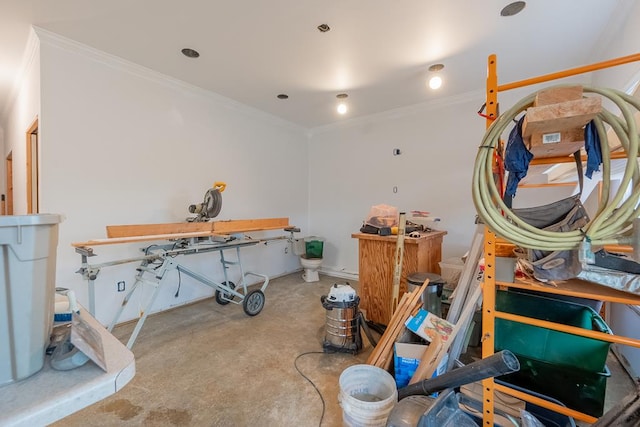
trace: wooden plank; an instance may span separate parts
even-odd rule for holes
[[[408,313],[410,310],[411,301],[412,294],[404,294],[390,322],[381,338],[382,346],[380,346],[377,356],[374,361],[375,366],[382,367],[385,365],[387,359],[389,359],[393,352],[393,345],[403,329],[404,323],[402,319],[408,317]]]
[[[607,139],[611,152],[622,148],[622,144],[617,134],[613,128],[609,128],[607,132]],[[633,114],[634,119],[637,126],[640,126],[640,111],[635,111]]]
[[[422,305],[421,296],[428,285],[429,281],[427,279],[423,284],[410,293],[405,293],[402,297],[397,308],[394,312],[390,322],[377,345],[367,360],[367,363],[388,370],[393,359],[393,350],[396,339],[405,328],[405,323],[409,316],[416,311]]]
[[[418,295],[414,291],[414,293],[409,300],[409,302],[399,318],[399,321],[397,325],[397,332],[388,349],[383,355],[384,356],[378,365],[389,372],[394,359],[394,350],[395,342],[399,341],[401,334],[408,330],[406,329],[405,323],[409,316],[417,314],[419,309],[422,304],[420,297],[422,293]]]
[[[376,365],[381,355],[388,344],[388,342],[391,338],[392,333],[391,329],[395,323],[392,323],[396,321],[400,311],[404,310],[408,299],[410,294],[404,294],[400,300],[398,307],[392,319],[389,325],[385,330],[383,334],[367,360],[366,364]]]
[[[458,335],[462,332],[465,333],[468,328],[473,314],[475,312],[478,301],[482,294],[482,286],[477,286],[471,295],[467,299],[464,307],[452,331],[447,340],[442,343],[442,348],[437,355],[433,364],[437,367],[440,363],[455,341],[459,341]],[[459,354],[449,355],[448,367],[447,371],[451,370],[454,363]]]
[[[77,242],[71,243],[71,246],[76,247],[89,247],[103,245],[128,243],[132,243],[149,241],[166,240],[210,236],[214,234],[210,232],[193,232],[191,233],[177,233],[153,235],[141,236],[134,236],[114,238],[95,239],[84,242]]]
[[[428,378],[431,378],[437,367],[434,363],[438,355],[442,349],[442,341],[437,333],[424,353],[415,372],[409,383],[410,385]]]
[[[498,237],[496,239],[496,246],[495,253],[496,257],[511,257],[515,256],[514,254],[514,250],[516,247],[516,245],[502,238]]]
[[[573,86],[559,87],[540,90],[536,95],[533,106],[538,106],[554,104],[574,100],[580,100],[583,96],[583,87],[580,85],[575,85]]]
[[[522,131],[523,137],[528,137],[535,133],[550,133],[552,132],[583,127],[599,113],[602,109],[600,97],[589,97],[578,100],[549,105],[528,108],[526,114],[523,124]]]
[[[212,231],[219,234],[227,234],[239,232],[279,229],[289,227],[289,218],[271,218],[238,220],[212,221],[213,226]]]
[[[74,247],[87,247],[103,245],[163,240],[174,240],[186,238],[203,237],[243,232],[282,229],[289,226],[288,218],[274,218],[272,219],[236,220],[212,222],[195,222],[156,224],[128,225],[107,226],[107,233],[109,237],[105,239],[95,239],[84,242],[77,242],[70,244]],[[225,223],[216,231],[212,230],[219,223]]]
[[[107,238],[119,238],[137,236],[160,235],[179,233],[208,232],[213,232],[212,223],[206,222],[185,222],[181,223],[171,223],[149,224],[123,225],[110,225],[106,226]]]
[[[218,221],[150,224],[120,225],[110,225],[106,227],[107,231],[107,237],[112,238],[117,238],[137,236],[158,235],[178,233],[206,232],[218,234],[227,234],[243,232],[282,229],[289,226],[289,218],[274,218]]]

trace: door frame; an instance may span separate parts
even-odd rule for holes
[[[8,153],[5,161],[6,173],[6,197],[5,201],[6,215],[13,215],[13,160],[12,151]]]
[[[27,214],[32,214],[39,213],[39,150],[38,117],[36,117],[26,132],[26,170]]]

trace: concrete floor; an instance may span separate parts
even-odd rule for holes
[[[342,371],[349,366],[365,362],[372,348],[364,337],[365,348],[356,356],[341,353],[327,354],[321,352],[326,312],[320,302],[320,297],[327,294],[332,284],[346,281],[322,275],[317,283],[303,283],[300,272],[272,280],[266,292],[266,303],[262,312],[254,317],[247,316],[240,305],[218,305],[213,298],[149,317],[133,347],[137,373],[131,382],[116,394],[58,422],[53,426],[279,426],[319,426],[341,426],[343,413],[337,399],[339,390],[338,379]],[[607,409],[634,389],[634,384],[612,356],[608,365],[613,374],[607,385]],[[116,328],[113,334],[125,343],[135,324],[129,322]],[[298,369],[314,383],[322,395],[324,404],[315,389],[295,368],[296,359]]]

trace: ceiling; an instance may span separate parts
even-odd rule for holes
[[[501,17],[499,11],[512,0],[343,0],[339,1],[285,0],[256,1],[208,0],[0,0],[0,112],[5,111],[26,47],[31,24],[208,90],[307,128],[313,128],[348,119],[484,90],[487,55],[498,54],[498,72],[503,83],[589,63],[608,38],[610,23],[618,22],[634,0],[530,0],[523,11],[515,16]],[[427,87],[428,66],[440,62],[446,66],[439,73],[444,81],[442,88],[435,92]],[[348,112],[341,116],[336,111],[338,93],[347,93]],[[179,52],[186,47],[199,51],[200,57],[192,60]],[[326,23],[331,30],[323,33],[316,28]],[[287,94],[289,99],[279,100],[277,94]]]

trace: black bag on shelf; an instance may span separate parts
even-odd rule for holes
[[[513,213],[530,225],[544,230],[558,232],[573,231],[581,228],[589,222],[589,217],[580,200],[580,195],[578,194],[547,205],[529,208],[514,209]],[[542,281],[555,280],[566,280],[577,276],[582,270],[581,263],[579,259],[578,250],[547,251],[536,249],[519,248],[516,249],[516,253],[532,271],[535,278]]]
[[[542,230],[558,232],[564,232],[578,230],[585,226],[590,220],[588,215],[580,200],[583,186],[582,165],[579,152],[575,152],[575,157],[580,186],[580,193],[546,205],[526,208],[513,209],[512,212],[526,223]],[[531,272],[535,278],[542,281],[557,280],[565,280],[576,277],[583,269],[579,258],[579,249],[556,251],[548,251],[516,247],[516,254]]]

